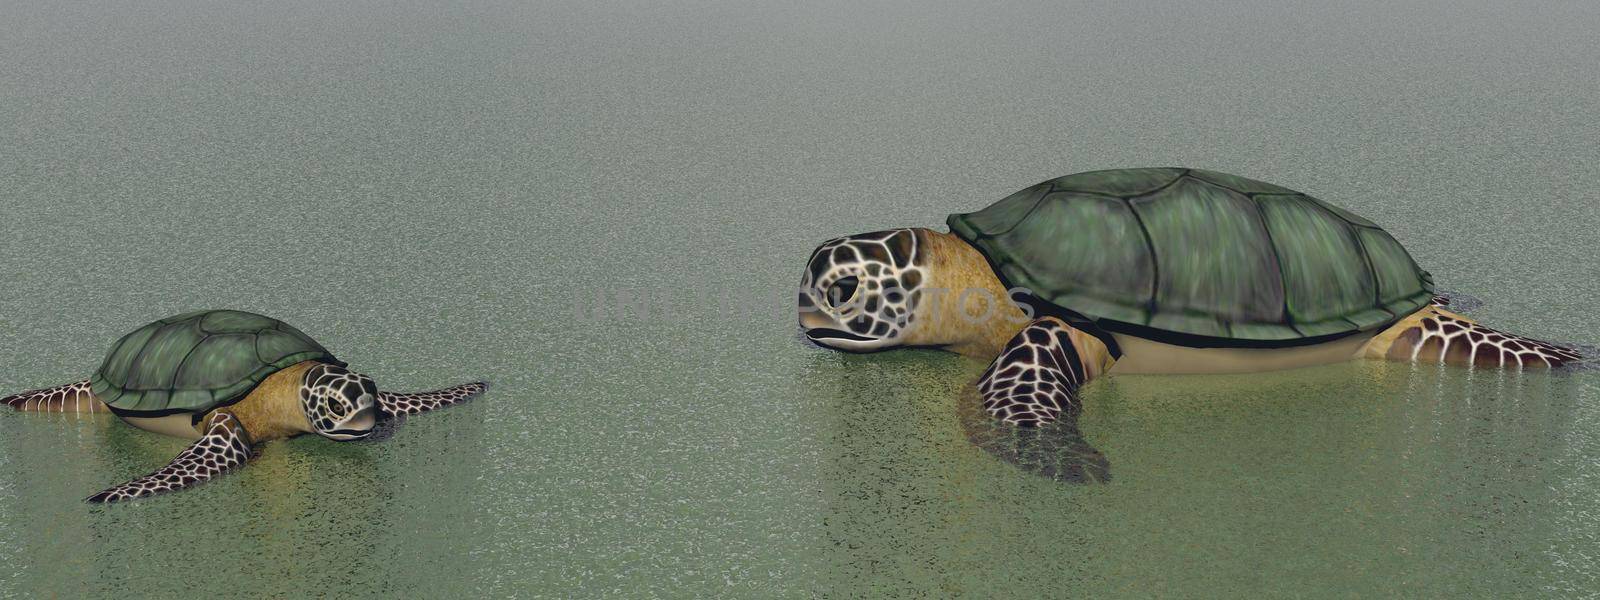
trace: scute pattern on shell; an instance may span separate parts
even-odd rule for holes
[[[204,413],[240,400],[272,373],[308,359],[343,366],[328,350],[298,329],[270,317],[235,310],[211,310],[189,313],[155,321],[128,334],[113,345],[101,367],[91,378],[91,388],[96,397],[123,416],[157,416],[177,412]]]
[[[1279,347],[1310,343],[1360,331],[1378,331],[1429,304],[1433,282],[1395,239],[1372,222],[1319,199],[1275,185],[1228,174],[1195,169],[1114,169],[1075,174],[1031,186],[976,212],[949,215],[950,230],[984,253],[1007,288],[1026,288],[1040,301],[1089,318],[1105,329],[1187,346]]]
[[[125,501],[189,487],[209,480],[246,463],[254,456],[248,435],[236,418],[229,414],[219,412],[211,417],[205,434],[161,469],[148,475],[108,489],[87,498],[87,502],[98,503]]]

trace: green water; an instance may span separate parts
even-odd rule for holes
[[[0,386],[6,392],[87,377],[116,337],[152,319],[197,308],[234,307],[288,320],[391,389],[421,389],[484,377],[496,386],[472,405],[412,419],[386,443],[274,442],[250,468],[188,492],[107,508],[81,498],[162,465],[185,444],[104,419],[0,413],[0,595],[693,596],[956,595],[1584,596],[1600,590],[1600,371],[1510,374],[1353,363],[1266,376],[1113,378],[1088,386],[1081,432],[1111,462],[1111,483],[1071,486],[1032,475],[968,442],[958,403],[983,364],[930,350],[842,356],[796,340],[792,296],[808,250],[827,237],[893,226],[934,226],[1047,177],[1106,167],[1181,165],[1235,172],[1310,192],[1384,224],[1442,284],[1485,301],[1472,315],[1495,326],[1557,341],[1599,342],[1600,175],[1600,7],[1592,3],[1266,3],[776,3],[324,3],[0,3]]]

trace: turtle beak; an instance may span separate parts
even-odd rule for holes
[[[377,424],[377,410],[371,402],[360,402],[361,407],[344,420],[336,424],[334,428],[324,433],[325,437],[339,441],[347,441],[365,438],[373,432]],[[363,396],[362,400],[367,400],[367,396]]]
[[[799,325],[802,330],[807,331],[813,329],[838,327],[837,323],[814,304],[811,303],[806,295],[802,294],[799,310]]]
[[[870,352],[883,349],[885,345],[885,340],[854,333],[836,319],[819,308],[803,292],[800,296],[799,317],[799,328],[805,340],[817,346],[850,352]]]
[[[341,429],[350,429],[362,432],[370,432],[376,424],[377,417],[375,408],[368,407],[358,411],[343,423]]]
[[[809,340],[815,342],[816,338],[812,332],[837,330],[841,328],[840,324],[823,310],[806,292],[800,292],[798,300],[798,322],[801,333]]]

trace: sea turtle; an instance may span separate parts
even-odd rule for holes
[[[360,440],[373,432],[380,418],[419,413],[466,401],[487,389],[485,383],[470,383],[423,394],[379,391],[370,377],[351,371],[315,340],[286,323],[262,315],[230,310],[206,310],[161,319],[131,332],[113,344],[101,368],[89,379],[56,387],[29,391],[3,398],[0,402],[21,411],[94,413],[110,411],[132,426],[195,441],[162,469],[88,497],[89,502],[121,501],[188,487],[245,464],[254,454],[254,444],[313,432],[336,441]]]
[[[949,234],[921,228],[887,230],[828,240],[810,254],[798,298],[800,327],[808,340],[839,351],[868,352],[900,347],[935,347],[992,360],[975,385],[984,409],[1005,424],[1027,427],[1046,425],[1079,408],[1078,388],[1098,376],[1121,373],[1214,373],[1266,371],[1362,358],[1435,362],[1480,367],[1554,367],[1580,358],[1574,350],[1489,329],[1445,308],[1447,301],[1435,295],[1432,279],[1393,237],[1369,220],[1302,193],[1244,177],[1200,169],[1144,168],[1085,172],[1042,182],[975,212],[948,216]]]

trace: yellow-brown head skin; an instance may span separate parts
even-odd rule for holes
[[[271,374],[240,402],[215,410],[233,414],[257,442],[290,437],[304,433],[314,433],[339,441],[359,439],[371,433],[377,421],[376,390],[369,379],[340,367],[315,361],[305,361]],[[339,388],[320,392],[345,393],[351,397],[341,400],[341,407],[327,408],[308,404],[311,400],[327,402],[326,398],[313,398],[319,387]],[[363,388],[352,392],[343,391],[353,385]],[[199,423],[209,422],[212,413],[208,413]],[[313,418],[324,421],[322,428]]]
[[[980,252],[955,235],[918,228],[882,231],[829,240],[813,251],[803,278],[799,297],[799,323],[808,338],[825,347],[854,352],[868,352],[908,346],[930,346],[981,357],[993,357],[1032,317],[1015,304]]]
[[[253,441],[258,442],[286,438],[315,431],[300,403],[299,392],[306,372],[314,366],[321,364],[315,361],[307,361],[289,366],[270,375],[241,401],[235,404],[217,410],[232,413],[249,433]],[[199,423],[208,423],[212,415],[208,413]]]

